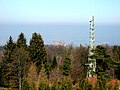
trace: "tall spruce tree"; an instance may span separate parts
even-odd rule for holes
[[[36,32],[32,34],[32,38],[30,40],[30,44],[29,49],[30,57],[33,62],[34,63],[35,63],[37,68],[36,68],[38,73],[39,73],[41,68],[42,68],[42,64],[44,64],[44,66],[46,66],[47,60],[47,54],[45,49],[44,42],[40,34],[37,34]]]
[[[17,41],[17,47],[20,48],[22,47],[25,48],[27,47],[26,41],[26,37],[25,39],[24,33],[20,33],[20,34]]]
[[[14,71],[16,71],[18,80],[19,88],[20,90],[22,85],[22,80],[23,76],[25,76],[27,71],[28,65],[29,61],[28,63],[29,59],[29,55],[27,49],[26,39],[23,33],[21,33],[18,38],[17,42],[16,43],[16,50],[15,48],[13,57],[14,61],[14,68],[15,66]]]
[[[67,53],[65,57],[65,58],[62,68],[62,74],[65,76],[69,76],[69,75],[71,71],[71,62],[70,53]]]
[[[114,66],[113,64],[114,69],[115,77],[118,77],[116,78],[120,80],[120,46],[115,46],[117,45],[113,46],[113,60]]]
[[[92,56],[95,57],[96,61],[97,71],[98,78],[99,77],[103,79],[104,79],[108,77],[108,73],[107,73],[111,66],[112,66],[111,63],[112,65],[112,60],[111,56],[107,54],[106,49],[106,47],[104,46],[98,45],[95,50],[95,54]]]
[[[22,87],[23,77],[26,77],[27,73],[27,71],[29,67],[28,64],[29,66],[29,54],[25,49],[21,47],[22,48],[17,48],[14,52],[13,58],[14,60],[13,64],[14,68],[15,69],[13,69],[16,74],[17,74],[16,77],[17,82],[15,82],[19,84],[17,86],[20,90]]]
[[[15,78],[12,76],[14,76],[13,67],[13,57],[12,59],[13,52],[15,49],[15,43],[14,43],[12,38],[10,35],[9,41],[7,43],[4,47],[3,54],[4,55],[3,60],[3,66],[4,80],[4,85],[10,87],[14,87],[15,85],[14,80],[15,82]]]
[[[53,58],[51,67],[53,68],[57,67],[57,63],[55,55]]]

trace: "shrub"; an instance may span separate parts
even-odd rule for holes
[[[39,85],[38,90],[50,90],[49,84],[44,82],[40,81]]]

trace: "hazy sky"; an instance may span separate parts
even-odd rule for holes
[[[93,13],[95,17],[95,21],[98,23],[120,23],[120,0],[0,0],[0,23],[38,23],[45,22],[43,23],[56,22],[64,22],[81,23],[88,22],[88,19]]]
[[[96,43],[100,43],[101,44],[105,43],[112,44],[119,44],[120,37],[119,32],[120,34],[120,0],[0,0],[0,45],[4,45],[8,39],[10,35],[12,36],[15,41],[20,33],[20,32],[24,32],[28,40],[30,39],[32,32],[36,32],[40,33],[43,37],[46,43],[51,42],[55,40],[62,40],[66,42],[78,44],[82,43],[83,44],[89,43],[89,16],[94,15],[95,17],[95,35]],[[106,25],[107,23],[107,26],[103,26]],[[44,24],[48,23],[47,24],[47,25]],[[83,25],[85,24],[86,26]]]

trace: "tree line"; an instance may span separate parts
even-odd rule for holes
[[[94,88],[86,79],[86,74],[87,70],[86,63],[87,63],[89,46],[82,46],[80,43],[80,46],[73,46],[72,44],[67,46],[59,45],[44,45],[44,42],[41,35],[40,34],[35,32],[36,33],[33,33],[28,45],[24,33],[20,33],[18,37],[17,41],[14,41],[10,35],[9,39],[6,44],[2,47],[0,47],[1,52],[0,55],[0,87],[15,89],[24,90],[76,90],[90,90],[94,89],[103,90],[108,90],[105,88],[109,88],[110,85],[106,85],[110,79],[120,79],[120,46],[98,45],[94,51],[93,49],[94,55],[90,57],[94,59],[95,57],[97,66],[95,74],[97,78],[96,86]],[[115,89],[117,87],[117,83],[116,82],[116,86]]]

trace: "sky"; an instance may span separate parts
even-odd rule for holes
[[[120,30],[120,0],[0,0],[0,45],[4,45],[7,42],[10,35],[12,36],[14,40],[17,40],[18,36],[21,32],[23,32],[27,38],[28,42],[31,37],[33,32],[37,32],[41,34],[42,35],[45,42],[47,43],[59,40],[66,41],[64,42],[70,43],[72,42],[78,45],[78,44],[82,43],[83,44],[89,44],[89,17],[93,15],[94,15],[95,19],[95,35],[96,43],[98,44],[102,44],[106,43],[111,44],[119,44],[120,46],[120,34],[119,36]]]
[[[0,0],[0,23],[33,23],[55,23],[84,23],[88,22],[88,20],[89,16],[94,15],[95,17],[95,22],[98,23],[120,23],[120,10],[119,12],[120,6],[120,0]]]

